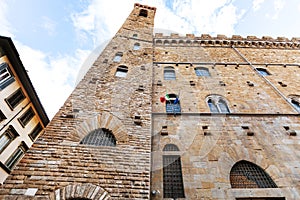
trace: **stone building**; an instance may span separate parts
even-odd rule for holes
[[[0,184],[2,184],[9,175],[14,167],[37,138],[43,131],[44,127],[48,124],[49,120],[44,109],[41,104],[24,67],[21,61],[14,45],[11,39],[6,37],[0,36]]]
[[[300,199],[299,115],[300,109],[300,40],[296,38],[289,40],[282,37],[275,39],[268,37],[258,38],[251,36],[244,38],[237,36],[228,37],[221,35],[214,37],[204,34],[198,37],[191,34],[184,36],[173,34],[166,36],[162,34],[153,34],[155,8],[135,3],[133,10],[125,22],[95,62],[47,127],[44,133],[32,146],[1,187],[0,197],[4,199],[65,199],[69,200],[90,199],[195,199],[282,200]]]

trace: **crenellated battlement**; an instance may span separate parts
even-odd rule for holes
[[[147,5],[143,5],[138,3],[136,3],[135,2],[134,7],[138,7],[152,10],[155,12],[156,12],[156,7],[152,7]]]
[[[176,33],[172,33],[169,35],[163,35],[163,33],[156,33],[154,37],[154,45],[159,46],[167,46],[165,45],[172,46],[233,46],[237,47],[260,48],[280,48],[287,49],[285,48],[300,49],[300,38],[295,37],[290,40],[284,37],[278,37],[275,39],[269,36],[264,36],[261,38],[254,36],[248,36],[245,38],[239,35],[233,35],[232,37],[228,37],[224,35],[217,35],[215,38],[208,34],[203,34],[199,37],[192,34],[186,34],[184,37]]]

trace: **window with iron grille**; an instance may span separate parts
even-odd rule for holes
[[[18,136],[19,136],[19,135],[13,127],[13,126],[10,125],[6,131],[1,135],[0,140],[0,153],[2,153],[9,144]]]
[[[176,78],[175,71],[173,67],[165,67],[164,70],[164,80],[175,80]]]
[[[197,76],[210,76],[210,74],[208,68],[202,67],[198,67],[194,68],[194,69]]]
[[[175,94],[167,94],[166,97],[167,95],[166,102],[166,113],[169,114],[180,114],[181,112],[180,100],[179,99],[177,95]]]
[[[166,198],[185,198],[184,191],[181,164],[181,159],[179,155],[163,155],[163,197]]]
[[[31,132],[29,135],[29,136],[33,142],[35,139],[36,139],[39,134],[43,129],[43,128],[39,122]]]
[[[97,129],[91,132],[86,136],[84,137],[80,143],[81,144],[85,144],[97,146],[116,146],[116,140],[113,134],[110,130],[103,128],[99,128],[101,129]]]
[[[19,146],[9,158],[5,163],[5,166],[11,171],[15,166],[21,159],[25,153],[26,152],[26,148],[23,144]]]
[[[273,180],[271,178],[263,169],[256,165],[250,162],[246,161],[238,161],[232,168],[230,174],[230,181],[232,188],[277,188],[277,186]]]
[[[164,148],[163,147],[163,151],[179,151],[179,148],[174,144],[166,144]]]
[[[12,110],[20,104],[25,98],[24,94],[23,93],[21,88],[20,88],[17,90],[7,98],[5,100],[6,102],[9,106],[11,110]]]
[[[18,119],[19,122],[24,128],[34,116],[35,115],[33,110],[34,109],[30,108],[19,118]]]
[[[0,89],[3,89],[13,82],[15,80],[13,76],[11,71],[10,70],[8,65],[6,64],[8,63],[1,63],[0,66]]]

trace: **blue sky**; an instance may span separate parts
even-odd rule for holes
[[[81,68],[87,68],[91,61],[89,55],[101,46],[115,34],[131,11],[135,2],[156,7],[155,29],[162,28],[183,34],[192,33],[196,35],[207,34],[214,36],[218,34],[223,34],[229,37],[233,35],[241,35],[245,37],[249,35],[261,36],[271,36],[275,38],[279,36],[284,36],[290,39],[294,37],[300,37],[300,1],[296,0],[170,0],[125,0],[8,0],[1,0],[0,9],[0,35],[11,37],[15,44],[25,67],[50,118],[55,114],[62,105],[75,86],[77,78],[85,72]]]

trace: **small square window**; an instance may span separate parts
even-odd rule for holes
[[[126,77],[128,70],[129,69],[125,66],[119,66],[117,69],[116,73],[115,74],[116,77],[124,77],[122,78]]]

